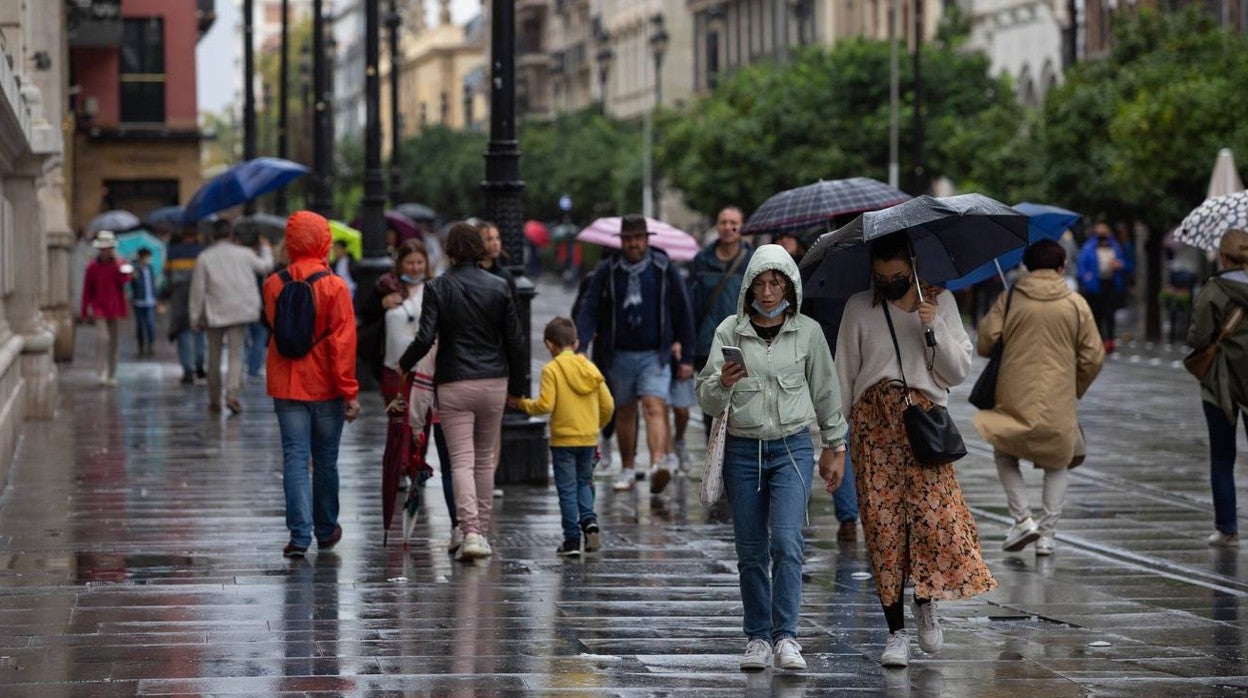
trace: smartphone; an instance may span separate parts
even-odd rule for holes
[[[722,349],[723,358],[725,363],[736,363],[745,368],[743,354],[740,348],[733,346],[723,346]]]

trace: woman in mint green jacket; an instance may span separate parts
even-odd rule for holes
[[[810,427],[816,421],[821,435],[820,474],[832,490],[839,486],[844,464],[846,423],[840,411],[839,386],[830,350],[818,322],[798,313],[802,298],[800,274],[790,255],[779,245],[764,245],[754,253],[746,269],[736,315],[724,319],[716,329],[707,364],[697,377],[698,398],[703,411],[716,416],[729,407],[723,478],[732,510],[747,644],[739,666],[744,670],[763,670],[770,664],[782,669],[806,669],[796,637],[802,585],[803,541],[802,531],[815,463]],[[743,363],[725,363],[722,347],[740,347]]]

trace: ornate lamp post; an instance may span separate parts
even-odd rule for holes
[[[653,122],[653,114],[662,105],[662,72],[663,62],[669,41],[669,36],[664,27],[664,18],[660,12],[651,17],[652,31],[648,39],[654,62],[655,97],[653,107],[647,114],[645,129],[649,156],[644,165],[647,169],[649,212],[646,214],[658,219],[661,215],[661,188],[660,179],[655,171],[654,162],[655,136]]]
[[[328,133],[328,112],[330,107],[327,97],[327,85],[329,75],[327,49],[325,39],[325,19],[323,9],[323,0],[313,0],[312,72],[313,110],[313,165],[311,209],[329,218],[332,213],[332,201],[329,184],[332,167],[332,134]]]
[[[387,252],[383,211],[385,203],[385,187],[381,159],[380,84],[379,66],[380,50],[380,0],[365,0],[365,107],[366,105],[364,191],[361,207],[363,258],[355,264],[352,272],[360,288],[372,289],[377,279],[392,267],[392,262]],[[371,293],[359,293],[356,300],[361,303],[369,302]]]
[[[281,0],[281,17],[279,69],[277,132],[277,156],[284,159],[288,157],[288,141],[287,137],[288,121],[288,52],[289,34],[288,27],[289,21],[288,0]],[[274,202],[275,212],[280,215],[285,215],[287,211],[287,202],[285,188],[279,188],[275,194]]]
[[[389,32],[389,46],[390,68],[389,82],[390,98],[391,147],[389,166],[389,198],[392,205],[400,203],[402,179],[401,172],[401,144],[403,128],[401,112],[399,105],[400,75],[402,59],[400,53],[400,31],[402,19],[398,9],[398,0],[391,0],[385,22]]]
[[[243,129],[244,133],[243,156],[244,160],[254,159],[257,155],[255,94],[254,90],[255,76],[253,26],[254,14],[252,0],[243,0],[242,6],[243,20],[243,76]],[[244,205],[244,214],[254,213],[254,203],[250,201]]]
[[[529,369],[531,325],[530,306],[536,293],[533,283],[524,275],[521,194],[525,185],[520,176],[520,151],[516,136],[515,47],[515,0],[491,0],[491,80],[490,137],[486,154],[485,180],[481,185],[485,196],[487,214],[499,227],[509,264],[508,269],[516,278],[518,312],[525,342],[523,348],[526,394],[531,381]],[[504,416],[502,436],[502,456],[496,479],[501,484],[526,482],[543,485],[547,480],[547,448],[544,423],[510,411]]]

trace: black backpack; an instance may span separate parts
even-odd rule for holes
[[[316,308],[312,285],[321,278],[330,275],[329,271],[321,271],[301,280],[293,279],[288,270],[284,269],[277,273],[283,285],[276,299],[272,324],[273,337],[277,350],[282,356],[294,359],[306,356],[318,342],[327,335],[328,331],[320,336],[316,336]]]

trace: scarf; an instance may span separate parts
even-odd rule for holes
[[[625,296],[623,301],[622,308],[627,309],[634,306],[640,306],[642,302],[641,281],[641,275],[647,271],[651,263],[651,256],[648,251],[642,259],[634,263],[629,263],[622,255],[619,259],[620,268],[629,274]]]

